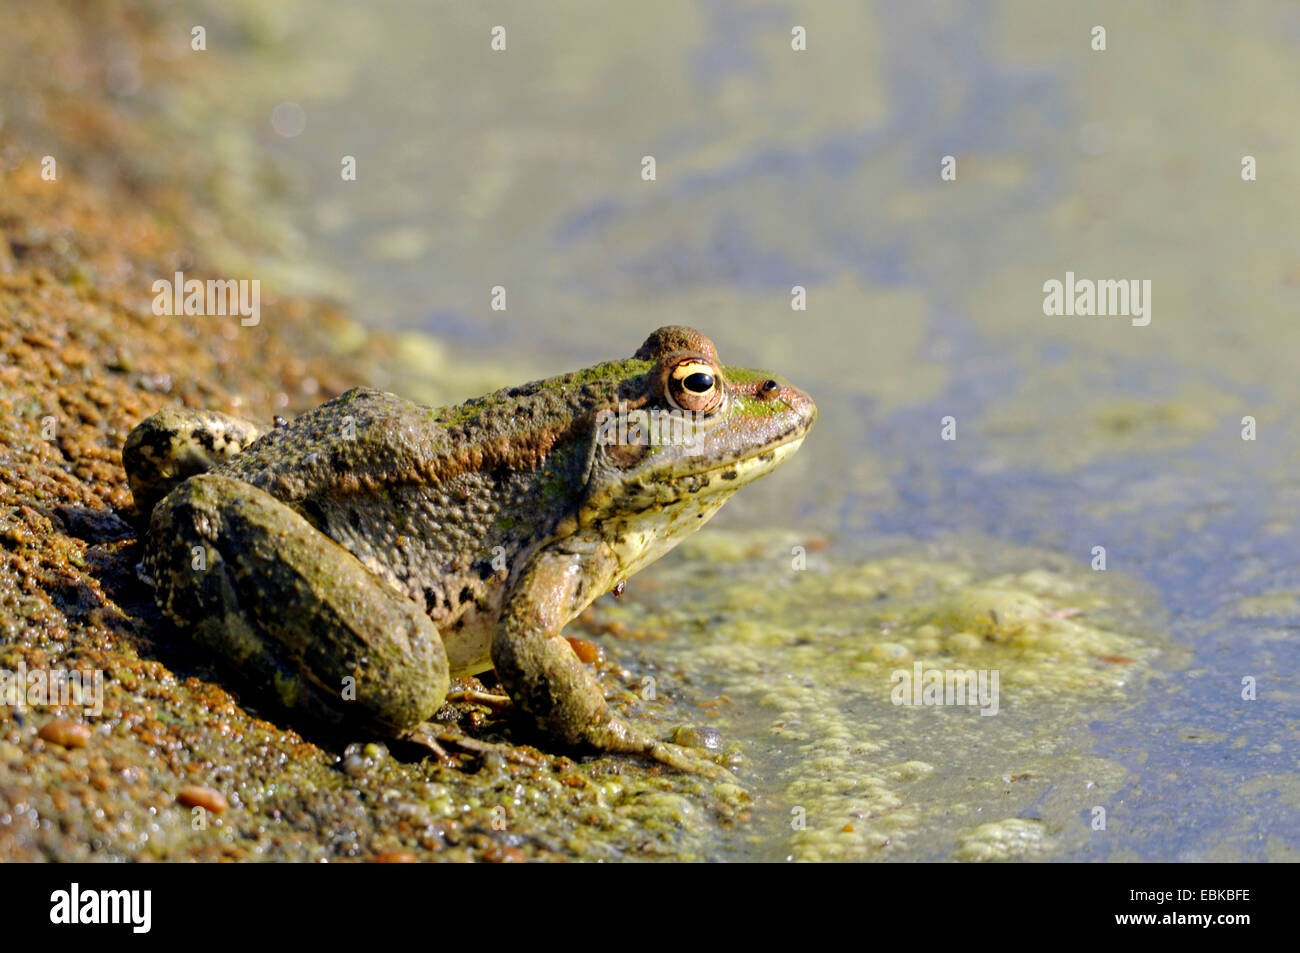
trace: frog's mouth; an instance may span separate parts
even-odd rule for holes
[[[725,434],[713,443],[705,433],[700,444],[692,447],[688,444],[678,462],[678,473],[665,474],[663,478],[672,483],[694,480],[705,481],[711,485],[716,481],[738,487],[770,472],[791,456],[801,445],[815,420],[814,413],[791,421],[788,417],[764,423],[763,430],[770,426],[775,429],[785,423],[784,428],[768,436],[747,453],[737,454],[738,447]],[[702,487],[691,492],[701,492]]]
[[[691,467],[692,457],[685,455],[678,461],[681,466],[672,472],[647,474],[621,482],[617,490],[605,499],[605,506],[599,508],[604,516],[678,507],[690,501],[709,501],[712,507],[720,506],[732,493],[776,468],[798,450],[806,435],[808,427],[793,428],[786,438],[765,445],[746,456],[719,461],[701,458],[698,467]]]
[[[774,445],[769,445],[748,456],[716,465],[695,474],[695,478],[707,479],[710,486],[717,482],[742,486],[773,470],[797,451],[806,437],[807,427],[791,432],[790,436]]]

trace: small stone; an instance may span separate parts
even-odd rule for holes
[[[584,639],[572,637],[565,637],[581,663],[586,664],[596,664],[602,662],[604,658],[604,651],[599,645]]]
[[[189,786],[180,790],[177,795],[178,802],[187,807],[201,807],[213,814],[219,814],[227,809],[228,803],[225,797],[217,790],[203,786]]]
[[[46,724],[40,729],[39,737],[48,742],[59,745],[65,748],[81,748],[87,745],[91,736],[91,730],[88,726],[69,719],[57,719]]]

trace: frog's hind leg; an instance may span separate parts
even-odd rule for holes
[[[420,605],[392,588],[295,511],[260,489],[218,473],[192,477],[160,503],[153,512],[147,568],[156,583],[156,599],[167,615],[193,629],[199,642],[235,669],[244,681],[273,692],[285,707],[325,722],[362,719],[392,735],[434,716],[449,687],[448,665],[439,633]]]
[[[261,436],[262,429],[252,422],[214,411],[167,408],[144,420],[131,431],[123,447],[122,458],[138,512],[146,519],[155,505],[186,478],[210,470],[227,462]]]

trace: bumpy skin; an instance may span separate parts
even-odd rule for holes
[[[495,668],[514,705],[559,741],[651,756],[681,768],[700,770],[702,762],[682,750],[647,737],[611,715],[596,682],[560,635],[564,625],[590,603],[704,523],[738,487],[773,469],[796,449],[817,415],[807,395],[767,373],[719,366],[712,343],[692,328],[668,327],[654,332],[632,358],[502,391],[441,411],[365,388],[348,392],[244,447],[253,426],[222,415],[164,411],[132,431],[124,455],[139,506],[153,509],[145,563],[163,610],[231,665],[246,680],[272,689],[285,706],[328,721],[360,716],[397,734],[411,732],[438,710],[450,677]],[[621,406],[634,410],[702,409],[693,446],[611,442],[601,423]],[[196,474],[196,460],[216,465]]]

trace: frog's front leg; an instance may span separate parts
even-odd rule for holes
[[[286,708],[335,723],[359,715],[393,734],[432,717],[449,690],[448,663],[438,631],[421,606],[395,590],[291,508],[257,487],[215,473],[193,476],[165,498],[153,511],[146,568],[155,580],[157,601],[166,614],[193,631],[198,641],[252,685],[274,692]]]
[[[722,778],[727,772],[682,748],[644,735],[611,712],[593,675],[583,666],[561,633],[575,606],[590,601],[590,592],[581,590],[595,578],[605,579],[609,574],[599,562],[612,558],[599,553],[579,554],[549,550],[535,555],[511,590],[503,610],[492,648],[493,665],[515,704],[551,736],[573,745],[590,745],[604,751],[645,755],[680,770]]]

